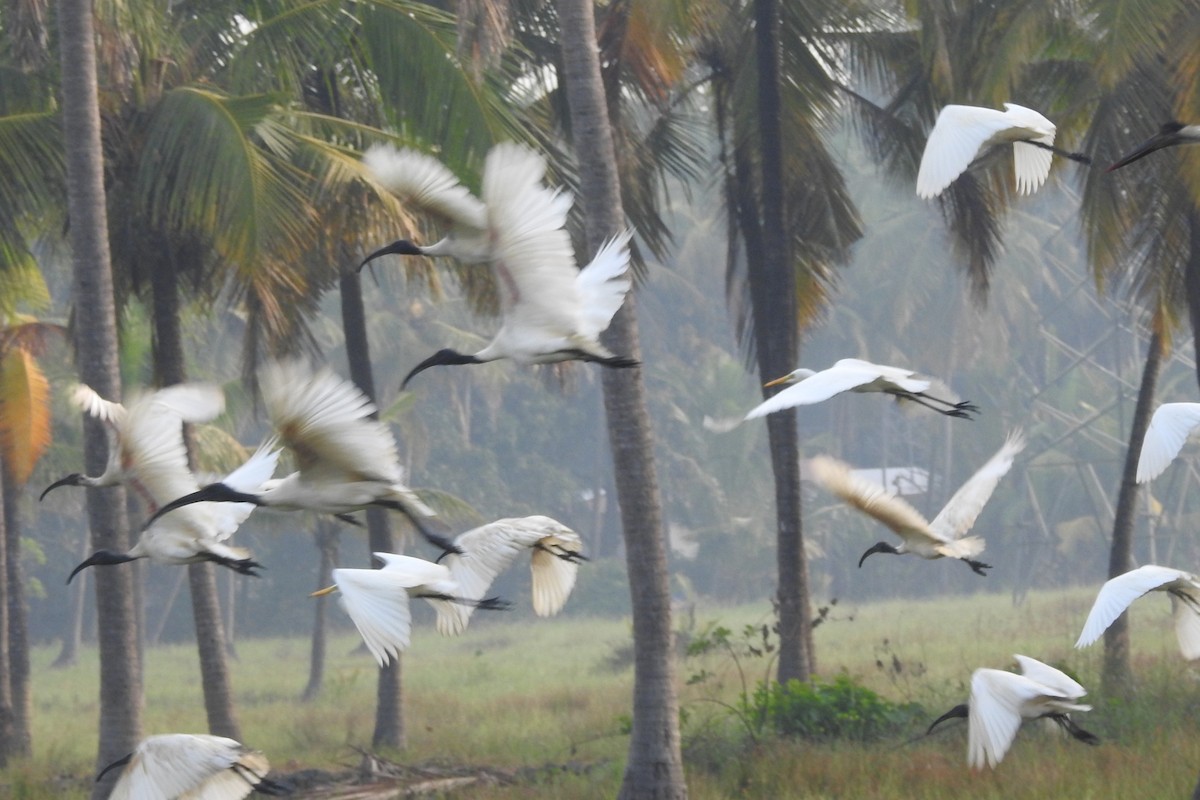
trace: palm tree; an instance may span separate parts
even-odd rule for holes
[[[607,370],[602,380],[624,533],[633,612],[635,659],[634,714],[629,753],[619,798],[684,798],[687,794],[683,776],[672,642],[670,598],[661,507],[654,464],[652,439],[640,370]],[[592,3],[587,0],[558,0],[563,62],[561,77],[566,92],[586,222],[588,246],[592,253],[623,227],[623,214],[612,134],[608,119],[608,104],[601,75]],[[636,359],[640,354],[632,295],[606,332],[607,345]]]
[[[103,174],[92,5],[91,0],[69,0],[59,5],[60,58],[62,74],[63,135],[65,140],[70,228],[74,268],[73,295],[90,299],[76,310],[75,343],[80,379],[108,398],[120,397],[115,314]],[[95,577],[97,612],[105,624],[99,626],[100,661],[100,724],[97,763],[98,769],[132,751],[141,736],[142,692],[133,601],[132,573],[127,570],[109,570]],[[93,547],[123,550],[129,547],[123,492],[88,492],[88,508]],[[91,475],[103,471],[107,456],[106,436],[99,421],[85,421],[85,463]],[[96,782],[92,795],[97,800],[108,795],[113,779]]]

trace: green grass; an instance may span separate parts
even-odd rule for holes
[[[1200,684],[1176,651],[1166,598],[1150,597],[1134,606],[1134,651],[1139,690],[1135,701],[1120,704],[1099,696],[1100,645],[1081,652],[1071,648],[1093,596],[1087,589],[1033,594],[1018,608],[1004,594],[839,606],[816,632],[820,674],[847,673],[893,702],[918,702],[934,716],[965,699],[971,670],[979,666],[1006,667],[1013,653],[1025,653],[1068,669],[1090,688],[1094,710],[1080,721],[1105,741],[1093,749],[1026,725],[1005,761],[995,770],[975,774],[965,766],[965,725],[953,725],[934,737],[907,744],[925,722],[896,740],[862,745],[747,739],[716,701],[730,701],[742,685],[733,661],[720,652],[682,661],[679,667],[691,798],[957,798],[1044,797],[1103,798],[1188,796],[1200,765],[1200,745],[1195,736]],[[478,798],[607,798],[616,795],[627,742],[620,729],[630,707],[629,622],[574,618],[517,622],[477,617],[465,636],[446,640],[421,627],[403,661],[409,748],[386,756],[407,764],[481,765],[510,770],[530,768],[516,785],[469,789],[460,796]],[[310,705],[297,699],[307,679],[308,641],[299,638],[240,641],[232,676],[245,742],[264,750],[281,773],[310,767],[338,771],[354,766],[372,734],[375,669],[352,630],[342,629],[330,644],[323,694]],[[34,758],[0,773],[0,796],[29,800],[86,797],[96,751],[98,673],[95,650],[85,650],[77,666],[56,670],[48,667],[58,648],[34,651]],[[145,732],[194,732],[206,729],[194,648],[171,646],[150,650],[146,667]],[[697,627],[713,619],[738,632],[746,624],[770,622],[765,605],[729,609],[699,608]],[[742,662],[750,683],[763,676],[768,661],[752,658]],[[705,668],[715,678],[685,686],[687,677]],[[581,776],[558,768],[569,763],[588,767]]]

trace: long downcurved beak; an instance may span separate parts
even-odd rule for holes
[[[1176,144],[1179,140],[1179,135],[1172,133],[1167,134],[1159,133],[1149,138],[1110,166],[1106,168],[1105,173],[1111,172],[1138,160],[1155,151]]]
[[[58,480],[49,485],[39,496],[39,503],[43,500],[46,495],[54,489],[63,486],[72,486],[79,485],[79,475],[73,473]]]
[[[929,735],[938,724],[949,719],[956,718],[968,718],[969,714],[969,706],[966,704],[960,704],[951,709],[931,723],[927,730],[926,735]]]
[[[379,257],[390,254],[405,255],[421,255],[422,253],[419,247],[409,240],[403,239],[393,242],[383,247],[376,250],[365,257],[358,267],[359,273],[370,262]]]

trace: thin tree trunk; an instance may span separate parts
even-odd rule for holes
[[[350,271],[343,274],[340,281],[341,306],[348,364],[351,380],[374,402],[375,396],[360,278],[357,272]],[[399,655],[379,671],[375,726],[372,741],[374,747],[386,746],[400,749],[406,746],[406,734],[403,709],[402,671]],[[366,514],[370,552],[395,552],[389,519],[384,509],[370,508]]]
[[[602,377],[606,412],[624,534],[632,607],[635,656],[632,727],[629,752],[619,797],[625,800],[637,798],[674,799],[688,796],[682,768],[665,533],[653,451],[653,440],[641,370],[604,370]],[[563,56],[563,84],[568,100],[573,141],[580,181],[580,199],[585,215],[589,252],[593,252],[624,226],[615,153],[599,62],[593,7],[591,0],[558,0]],[[634,298],[632,291],[605,334],[605,343],[616,353],[635,358],[641,357]]]
[[[241,734],[235,711],[217,583],[213,564],[188,564],[188,578],[208,728],[211,734],[240,740]],[[179,305],[177,264],[168,241],[159,241],[167,256],[151,272],[153,332],[153,361],[158,384],[163,387],[178,384],[186,380]],[[184,436],[188,442],[189,462],[193,460],[190,431],[185,431]]]
[[[310,670],[308,682],[302,694],[302,699],[306,702],[316,699],[322,690],[327,647],[328,626],[327,621],[327,596],[323,595],[315,599],[314,621],[310,653]],[[339,528],[334,524],[323,519],[318,522],[314,537],[320,556],[317,583],[317,590],[329,585],[330,575],[336,563],[339,539]]]
[[[1132,547],[1138,492],[1136,477],[1137,464],[1152,411],[1157,381],[1162,359],[1162,339],[1156,324],[1149,343],[1130,432],[1130,436],[1115,513],[1108,576],[1110,580],[1133,569]],[[1128,622],[1128,615],[1123,613],[1106,630],[1104,638],[1104,657],[1101,692],[1108,696],[1128,696],[1132,691],[1132,676]]]
[[[52,668],[66,667],[75,664],[81,643],[86,598],[88,570],[81,571],[72,583],[70,604],[71,608],[68,630],[64,635],[62,648],[59,654],[51,664]],[[81,561],[90,554],[89,537],[85,535],[82,540],[82,548]]]
[[[761,181],[762,263],[747,265],[754,312],[756,348],[761,377],[766,381],[791,372],[798,359],[796,320],[795,278],[789,256],[784,204],[780,74],[781,68],[779,0],[755,0],[755,27],[758,72],[757,83]],[[798,455],[799,437],[795,414],[787,412],[768,416],[767,426],[775,485],[777,522],[778,620],[779,646],[778,681],[807,680],[814,664],[807,579],[807,567],[802,538]]]
[[[3,510],[7,556],[8,665],[10,670],[12,721],[11,737],[9,741],[9,754],[25,757],[32,755],[32,702],[29,634],[28,629],[28,602],[25,591],[25,579],[21,557],[22,528],[20,523],[18,499],[20,487],[14,482],[8,468],[3,468]]]
[[[68,180],[68,208],[73,264],[72,296],[75,300],[75,349],[80,380],[110,400],[120,400],[116,323],[103,178],[103,151],[101,145],[92,0],[60,0],[58,13],[64,137]],[[100,659],[100,705],[97,767],[101,768],[132,751],[142,733],[142,694],[135,612],[133,606],[133,572],[126,569],[95,569],[97,616],[104,621],[98,628]],[[126,551],[129,547],[123,490],[89,490],[87,496],[89,522],[94,548]],[[102,422],[85,417],[85,465],[89,474],[101,474],[107,461],[107,442]],[[115,770],[93,785],[92,797],[96,800],[107,797],[117,776]]]

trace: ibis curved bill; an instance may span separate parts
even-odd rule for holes
[[[1136,482],[1143,483],[1152,480],[1161,474],[1178,455],[1190,434],[1200,426],[1200,403],[1163,403],[1154,412],[1144,438],[1136,472]]]
[[[245,490],[223,481],[177,496],[158,511],[150,522],[173,510],[203,501],[244,503],[286,510],[304,510],[339,515],[375,505],[405,514],[425,539],[444,551],[455,551],[455,546],[432,526],[442,525],[433,511],[405,484],[394,437],[386,424],[371,417],[377,409],[353,382],[338,377],[326,367],[314,371],[302,360],[271,362],[260,373],[264,404],[278,441],[293,453],[299,470],[254,490]]]
[[[827,456],[814,457],[808,461],[809,474],[815,481],[850,505],[874,518],[900,536],[902,542],[898,547],[881,541],[863,553],[858,567],[873,553],[912,554],[928,559],[947,557],[961,559],[977,574],[985,576],[990,565],[974,560],[984,549],[984,540],[979,536],[966,536],[1000,480],[1011,468],[1014,458],[1026,445],[1021,430],[1013,430],[997,453],[963,484],[931,522],[902,498],[890,494],[877,484],[855,475],[848,464]]]
[[[1106,169],[1106,172],[1111,172],[1140,159],[1160,149],[1173,146],[1200,143],[1200,125],[1186,125],[1177,121],[1170,121],[1162,125],[1157,133],[1124,155]]]
[[[492,269],[504,316],[499,330],[489,344],[476,353],[463,353],[445,347],[419,363],[404,379],[404,387],[417,374],[433,366],[478,364],[507,358],[526,365],[582,360],[613,368],[638,367],[637,360],[613,354],[599,342],[599,335],[607,328],[633,284],[628,274],[631,231],[622,232],[603,245],[589,265],[578,270],[566,223],[572,200],[570,194],[543,186],[545,158],[522,145],[506,141],[491,148],[484,165],[481,201],[470,196],[444,168],[436,169],[423,157],[381,150],[371,157],[379,180],[404,195],[453,220],[450,236],[425,249],[403,239],[371,254],[363,263],[384,254],[451,255],[469,263],[487,262]],[[407,168],[413,171],[408,177],[400,177]],[[479,228],[482,207],[484,228]]]
[[[1073,702],[1086,695],[1086,690],[1063,672],[1047,664],[1023,655],[1013,655],[1022,671],[1019,675],[1007,671],[985,668],[978,669],[972,674],[969,704],[956,706],[933,722],[928,729],[928,734],[940,723],[948,719],[966,717],[968,721],[968,764],[975,770],[998,765],[1009,749],[1023,720],[1046,718],[1053,720],[1067,733],[1077,740],[1093,745],[1101,743],[1097,736],[1077,726],[1070,717],[1070,712],[1091,711],[1091,706]]]
[[[229,738],[204,734],[163,734],[149,737],[140,742],[132,753],[105,767],[97,777],[97,782],[111,770],[121,767],[121,771],[108,800],[238,800],[253,792],[273,796],[288,794],[291,789],[266,778],[270,768],[267,758],[260,752]]]
[[[1004,103],[1005,111],[964,105],[947,105],[940,112],[926,143],[917,176],[916,194],[924,200],[938,196],[978,158],[993,147],[1012,144],[1017,191],[1021,194],[1029,194],[1037,190],[1048,177],[1053,153],[1089,165],[1091,159],[1083,154],[1064,151],[1053,146],[1057,127],[1038,111],[1011,103]]]
[[[1120,614],[1124,613],[1135,600],[1153,591],[1166,592],[1170,598],[1178,644],[1185,659],[1192,660],[1200,658],[1200,579],[1188,572],[1156,565],[1146,565],[1108,580],[1099,591],[1075,646],[1080,649],[1095,642]]]
[[[931,389],[942,393],[945,388],[937,389],[933,379],[922,377],[913,371],[903,368],[875,364],[861,359],[848,358],[837,361],[833,366],[818,372],[803,367],[763,385],[767,387],[788,384],[786,388],[769,398],[746,414],[746,421],[797,406],[818,403],[844,392],[889,394],[899,402],[910,402],[927,407],[947,416],[970,419],[972,413],[978,413],[978,407],[968,402],[942,398],[929,393]]]

